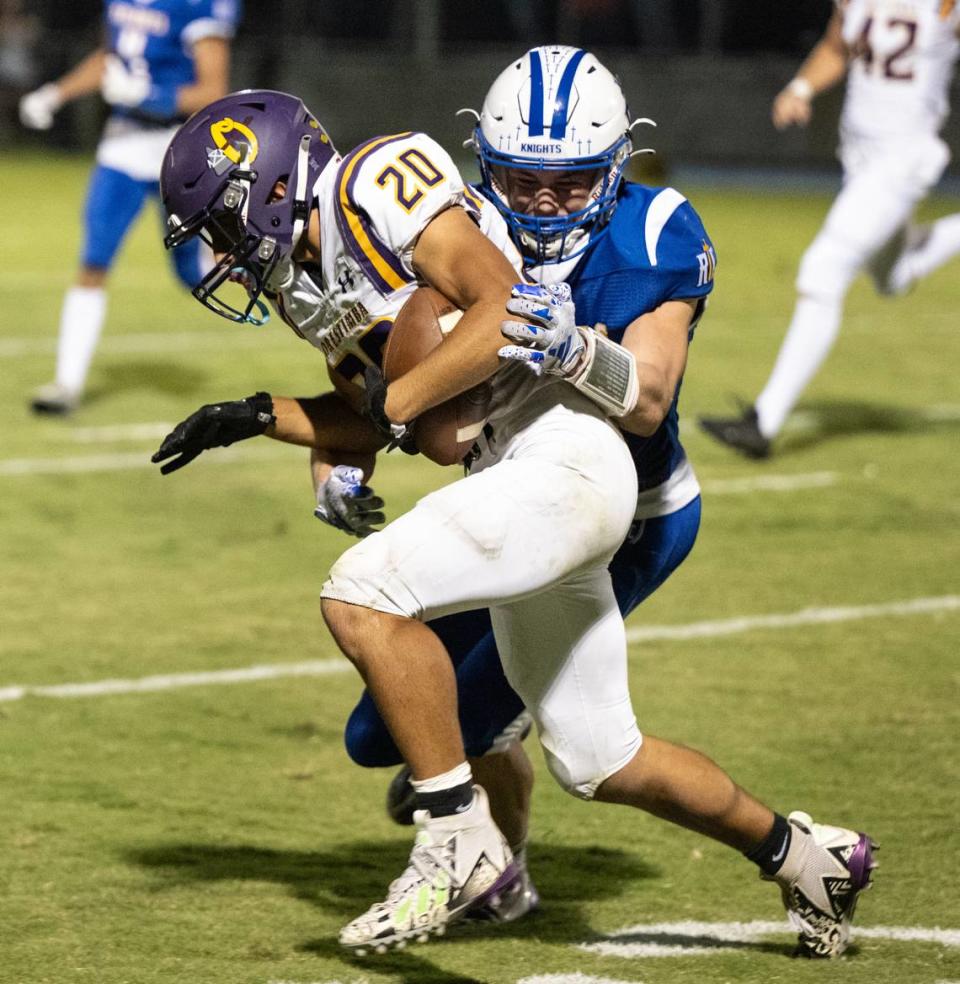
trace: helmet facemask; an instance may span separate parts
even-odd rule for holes
[[[617,194],[630,150],[630,141],[626,136],[613,148],[600,156],[575,159],[531,159],[497,152],[487,142],[478,126],[473,137],[479,156],[484,190],[496,196],[494,201],[507,223],[513,240],[532,266],[561,262],[578,256],[609,220],[616,205]],[[583,207],[560,215],[534,215],[533,195],[528,203],[517,192],[517,175],[551,173],[559,176],[587,176],[589,187]]]
[[[561,45],[535,47],[509,65],[496,79],[486,95],[481,112],[470,111],[478,121],[468,142],[479,158],[483,191],[501,212],[528,265],[562,262],[576,257],[605,232],[616,205],[625,166],[633,151],[630,133],[632,126],[624,95],[617,79],[590,52]],[[577,174],[597,172],[585,204],[565,215],[537,216],[529,206],[518,201],[511,188],[511,175],[518,171]]]

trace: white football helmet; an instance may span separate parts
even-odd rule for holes
[[[623,92],[615,76],[590,53],[570,46],[553,45],[533,48],[502,72],[487,92],[474,132],[469,143],[478,155],[482,177],[482,188],[507,220],[513,239],[529,261],[537,265],[565,260],[579,254],[599,234],[611,216],[626,163],[632,151],[631,122]],[[586,208],[566,216],[536,217],[513,210],[507,195],[506,170],[514,170],[599,171]]]

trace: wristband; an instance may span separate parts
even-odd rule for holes
[[[628,350],[590,329],[578,327],[578,331],[585,342],[586,350],[577,373],[569,381],[603,409],[608,416],[619,417],[627,415],[635,408],[639,395],[639,385],[635,359]]]
[[[254,412],[256,425],[259,429],[254,432],[261,435],[271,424],[276,423],[272,396],[268,393],[262,391],[244,399]]]
[[[786,91],[792,95],[805,101],[811,101],[814,95],[813,85],[805,78],[797,76],[786,86]]]

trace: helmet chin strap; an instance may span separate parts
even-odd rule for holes
[[[307,184],[309,176],[309,151],[311,139],[310,134],[304,134],[300,141],[297,163],[297,176],[293,211],[294,219],[292,237],[291,253],[295,250],[304,233],[309,215],[309,208],[307,198]]]

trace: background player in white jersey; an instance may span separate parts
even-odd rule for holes
[[[111,111],[97,150],[97,161],[90,178],[84,213],[84,239],[78,277],[65,296],[61,314],[55,380],[37,390],[30,404],[36,413],[68,414],[80,401],[106,314],[106,280],[119,246],[147,197],[157,195],[161,158],[172,135],[185,117],[228,91],[230,46],[238,18],[239,0],[155,0],[148,5],[134,0],[110,0],[105,6],[105,42],[60,79],[22,97],[19,116],[26,127],[45,130],[53,125],[55,113],[68,102],[99,91]],[[177,277],[190,289],[201,279],[205,267],[197,241],[172,254]]]
[[[739,417],[705,417],[699,423],[709,435],[751,457],[763,459],[801,394],[826,359],[839,331],[845,295],[856,275],[867,268],[881,294],[900,294],[960,251],[960,213],[920,228],[910,222],[915,208],[941,177],[951,155],[938,133],[948,111],[948,92],[958,52],[960,13],[953,0],[847,0],[838,4],[825,33],[792,80],[775,98],[772,115],[777,128],[808,124],[813,98],[849,74],[840,127],[840,156],[844,173],[843,185],[818,235],[803,256],[796,282],[798,296],[793,316],[770,377],[755,402]]]
[[[830,956],[843,950],[855,895],[869,880],[870,848],[867,837],[821,826],[812,830],[774,815],[699,753],[654,739],[642,743],[627,693],[624,630],[605,565],[635,513],[637,484],[635,467],[604,413],[632,422],[642,431],[671,404],[684,359],[674,360],[670,386],[654,386],[653,350],[668,343],[652,325],[633,326],[628,349],[578,331],[563,292],[515,289],[511,310],[541,321],[543,332],[510,326],[509,336],[536,349],[504,353],[539,363],[542,373],[512,363],[494,378],[499,400],[469,477],[423,499],[414,510],[344,554],[324,588],[325,616],[343,650],[357,663],[414,776],[420,833],[407,870],[391,887],[387,899],[344,928],[340,942],[358,951],[436,932],[514,882],[510,854],[486,813],[485,797],[473,791],[457,728],[454,681],[447,652],[422,620],[489,605],[508,677],[533,712],[551,771],[575,795],[635,805],[753,854],[760,848],[796,875],[782,883],[792,914],[803,921],[805,953]],[[370,140],[337,163],[313,117],[291,119],[281,94],[250,92],[228,98],[191,120],[174,140],[165,160],[163,186],[175,242],[200,232],[223,257],[196,295],[236,321],[248,316],[258,293],[278,289],[283,302],[313,295],[289,320],[336,365],[349,356],[372,363],[366,339],[418,277],[441,287],[467,310],[464,321],[439,350],[386,391],[368,364],[367,411],[387,434],[403,435],[387,414],[406,420],[439,393],[450,395],[494,371],[501,346],[496,308],[509,293],[509,267],[467,223],[476,209],[444,151],[420,134]],[[154,460],[181,453],[165,470],[190,460],[204,449],[268,431],[294,440],[290,403],[261,395],[199,411],[168,438]],[[566,129],[567,103],[578,64],[595,73],[599,66],[565,48],[556,83],[572,60],[569,83],[549,90],[554,129]],[[625,117],[603,182],[615,193],[629,147]],[[241,266],[251,296],[238,308],[219,292]],[[828,899],[801,883],[815,871],[844,881]],[[229,122],[231,155],[210,155],[210,138]],[[676,337],[684,354],[691,310]],[[657,236],[647,221],[645,239],[656,250]],[[644,191],[641,212],[654,203],[658,195]],[[274,194],[250,193],[261,179]],[[662,214],[661,230],[681,202]],[[306,176],[319,171],[311,195]]]

